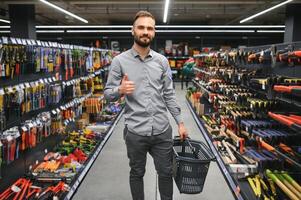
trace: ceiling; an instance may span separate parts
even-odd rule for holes
[[[0,18],[9,19],[8,12],[8,4],[35,4],[37,25],[120,25],[124,24],[128,25],[132,23],[132,19],[136,12],[140,10],[147,10],[154,14],[157,20],[157,24],[163,24],[162,20],[164,7],[164,0],[141,0],[137,1],[129,0],[105,0],[101,1],[97,0],[49,0],[50,2],[59,6],[89,21],[89,24],[85,24],[58,11],[45,5],[37,0],[0,0],[0,7],[4,12],[0,12]],[[182,25],[186,25],[190,24],[197,25],[232,25],[239,24],[240,20],[283,1],[284,0],[196,0],[171,0],[167,24]],[[285,16],[285,9],[282,7],[246,23],[246,24],[267,25],[277,25],[284,24]],[[294,3],[301,3],[300,0],[295,0]],[[7,25],[5,24],[0,22],[0,25]]]

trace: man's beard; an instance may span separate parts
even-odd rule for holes
[[[148,36],[143,36],[139,38],[138,36],[134,35],[134,39],[135,43],[136,43],[140,46],[145,48],[149,46],[150,46],[151,42],[152,42],[152,38]],[[148,38],[148,41],[144,41],[144,39],[141,40],[141,38]]]

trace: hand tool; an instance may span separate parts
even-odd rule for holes
[[[266,175],[271,179],[272,179],[274,183],[276,183],[277,186],[281,188],[284,193],[291,199],[294,200],[298,200],[299,198],[293,193],[278,179],[271,171],[267,169],[266,171]]]
[[[276,170],[275,169],[274,174],[286,187],[300,199],[301,199],[301,193],[293,186],[283,177],[281,173]]]
[[[226,140],[222,140],[222,143],[226,150],[231,160],[231,163],[237,163],[237,159],[236,158],[233,154],[229,147],[227,142],[224,141]]]
[[[268,112],[268,115],[275,120],[278,121],[283,124],[286,125],[291,128],[297,131],[301,131],[301,126],[300,121],[293,117],[292,118],[284,115],[272,113],[273,112]]]
[[[300,194],[301,192],[301,187],[288,173],[284,171],[281,171],[282,176],[291,184],[297,189]]]
[[[274,85],[273,90],[277,92],[283,93],[287,93],[298,96],[301,96],[301,86],[294,85],[292,86],[276,85]]]
[[[292,159],[278,150],[272,146],[262,140],[259,142],[261,147],[269,151],[277,154],[286,160],[286,161],[294,166],[299,168],[300,170],[301,168],[301,164]]]

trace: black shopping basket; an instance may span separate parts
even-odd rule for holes
[[[180,139],[176,138],[173,145],[174,154],[173,171],[174,179],[178,188],[181,193],[192,194],[196,194],[202,192],[204,184],[206,178],[210,163],[210,161],[214,160],[215,158],[211,151],[203,142],[199,141],[192,140],[187,138],[186,140],[182,141]]]

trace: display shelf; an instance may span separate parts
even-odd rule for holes
[[[187,56],[166,56],[167,59],[178,59],[179,60],[188,59],[191,57]]]
[[[94,152],[93,155],[91,155],[89,160],[88,160],[86,165],[77,176],[78,177],[74,180],[70,190],[66,195],[64,198],[64,200],[68,200],[72,199],[73,196],[79,187],[85,177],[89,171],[92,165],[100,153],[111,136],[116,126],[122,115],[124,110],[122,110],[118,115],[108,131],[104,139],[99,145],[100,146],[96,147]]]
[[[212,151],[216,158],[216,160],[221,172],[223,175],[233,195],[237,200],[249,200],[256,199],[256,198],[250,189],[246,181],[238,181],[237,179],[232,177],[231,174],[227,168],[225,164],[219,154],[218,151],[214,145],[213,146],[212,140],[207,131],[202,121],[195,112],[191,104],[187,98],[186,102],[189,109],[193,116],[193,117],[199,128],[201,133]]]
[[[211,73],[195,67],[194,68],[193,67],[194,71],[200,72],[210,76],[214,75]]]
[[[195,80],[193,78],[192,82],[198,86],[204,94],[208,95],[208,98],[211,93],[209,90],[208,90]]]
[[[57,143],[57,141],[62,140],[63,135],[59,135],[55,134],[57,135],[51,135],[44,140],[43,142],[39,143],[36,147],[29,149],[27,149],[19,154],[19,158],[13,161],[9,164],[5,164],[1,166],[2,176],[1,178],[0,191],[3,191],[19,178],[24,176],[24,175],[28,173],[29,167],[33,162],[34,164],[36,160],[42,160],[44,155],[45,155],[44,150],[47,149],[52,149]],[[28,156],[31,155],[33,156]],[[1,181],[4,180],[6,181]]]

